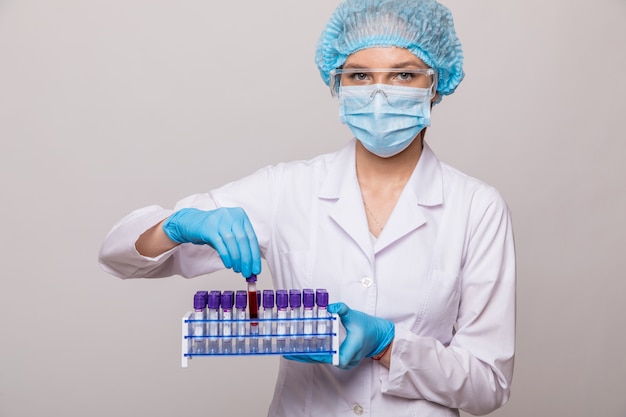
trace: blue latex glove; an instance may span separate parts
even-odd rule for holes
[[[340,302],[331,304],[327,307],[327,311],[333,314],[337,314],[346,330],[346,336],[340,347],[339,354],[339,368],[346,369],[350,369],[356,366],[365,357],[370,357],[378,355],[392,342],[395,335],[395,327],[393,322],[385,319],[374,317],[360,311],[351,309],[345,304]]]
[[[350,369],[356,366],[365,357],[375,356],[382,352],[392,341],[395,335],[395,327],[392,321],[375,317],[359,311],[350,309],[345,303],[332,303],[326,308],[329,313],[338,315],[346,331],[346,336],[339,349],[339,368]],[[331,355],[313,355],[283,355],[286,359],[309,363],[331,363]]]
[[[332,354],[304,354],[296,355],[290,354],[292,355],[282,355],[286,359],[296,361],[304,363],[332,363]]]
[[[261,274],[261,258],[257,238],[247,215],[242,208],[235,208],[220,208],[209,211],[205,211],[193,208],[184,208],[171,215],[163,224],[163,230],[170,239],[178,243],[208,244],[216,250],[221,258],[226,268],[231,268],[237,273],[241,272],[244,277],[248,277],[252,274]]]

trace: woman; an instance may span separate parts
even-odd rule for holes
[[[474,414],[487,414],[508,401],[513,369],[515,324],[515,254],[509,211],[495,189],[438,161],[424,140],[432,104],[453,92],[463,78],[462,53],[449,10],[432,0],[346,0],[335,10],[317,45],[316,60],[321,75],[340,102],[340,117],[356,137],[337,152],[312,159],[274,165],[207,193],[190,196],[178,202],[173,210],[152,206],[137,210],[120,221],[108,235],[99,254],[103,269],[122,278],[181,275],[189,278],[229,267],[247,277],[261,272],[261,257],[267,261],[275,288],[327,288],[333,301],[328,310],[338,314],[347,333],[340,349],[340,366],[324,363],[324,357],[287,357],[282,361],[269,416],[353,415],[394,416],[458,416],[458,408]]]

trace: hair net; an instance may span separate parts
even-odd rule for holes
[[[434,0],[344,0],[334,11],[317,44],[316,62],[324,83],[329,84],[329,72],[343,65],[350,54],[366,48],[393,46],[405,48],[438,72],[438,82],[437,91],[442,95],[452,94],[464,76],[462,48],[455,31],[452,16],[448,9]]]

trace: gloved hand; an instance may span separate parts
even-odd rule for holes
[[[374,317],[360,311],[351,309],[345,304],[340,302],[327,305],[327,310],[329,313],[338,314],[341,321],[346,330],[346,336],[340,347],[339,354],[339,368],[346,369],[350,369],[356,366],[365,357],[371,357],[379,354],[392,342],[395,335],[395,327],[393,322],[385,319]]]
[[[345,303],[334,303],[327,306],[327,311],[332,314],[338,314],[341,321],[346,331],[346,336],[339,349],[339,368],[350,369],[354,367],[365,357],[371,357],[380,354],[393,340],[395,333],[395,326],[391,321],[371,316],[365,313],[350,309]],[[283,355],[285,359],[308,363],[331,363],[332,359],[331,355],[312,354],[310,355]]]
[[[236,207],[234,208],[220,208],[209,211],[205,211],[193,208],[184,208],[176,212],[167,219],[162,226],[164,231],[170,239],[178,243],[208,244],[216,250],[221,258],[226,268],[231,268],[237,273],[241,272],[244,277],[248,277],[252,274],[261,274],[261,258],[257,238],[247,215],[242,208]]]

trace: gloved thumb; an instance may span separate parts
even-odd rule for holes
[[[339,303],[332,303],[328,305],[327,310],[329,313],[333,314],[337,314],[341,317],[345,317],[351,310],[350,309],[346,304],[342,302],[337,302]]]

